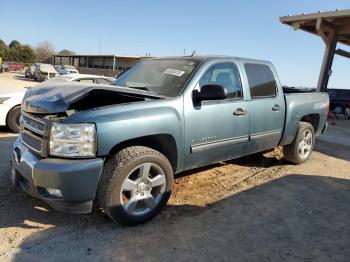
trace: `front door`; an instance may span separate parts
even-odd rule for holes
[[[186,168],[193,168],[205,165],[234,158],[246,154],[249,130],[249,102],[244,100],[242,86],[238,69],[234,63],[224,62],[226,63],[218,63],[213,65],[204,73],[196,87],[198,89],[207,84],[215,84],[224,86],[228,91],[228,98],[224,100],[219,100],[203,101],[199,104],[195,104],[185,103],[185,138],[186,157],[185,162]]]

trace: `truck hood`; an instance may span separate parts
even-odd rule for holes
[[[82,108],[87,109],[114,104],[129,102],[145,100],[146,99],[159,99],[165,97],[146,91],[111,85],[106,85],[79,83],[51,83],[47,85],[43,83],[42,85],[30,88],[25,94],[22,104],[22,110],[29,113],[44,113],[51,114],[63,112],[72,109],[77,109]],[[73,104],[77,104],[77,108],[72,108]],[[84,103],[84,99],[87,101]]]

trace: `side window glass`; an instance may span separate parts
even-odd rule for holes
[[[228,92],[228,98],[242,98],[243,96],[241,81],[237,66],[232,63],[219,63],[210,67],[204,74],[199,81],[200,88],[205,85],[212,84],[220,85],[224,87]]]
[[[272,72],[269,66],[262,64],[247,63],[244,65],[248,80],[251,96],[253,98],[259,98],[277,96],[277,86],[276,81]]]

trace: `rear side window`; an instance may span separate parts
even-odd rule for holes
[[[276,96],[277,92],[277,86],[276,81],[273,74],[271,70],[267,65],[250,63],[247,63],[244,65],[248,80],[251,96],[253,98],[260,98],[267,97]]]

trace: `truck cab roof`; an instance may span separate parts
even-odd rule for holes
[[[176,59],[183,59],[203,61],[213,61],[232,60],[236,60],[249,62],[253,63],[272,64],[271,62],[266,60],[256,59],[241,57],[222,55],[195,55],[191,56],[173,56],[154,58],[150,58],[150,60],[157,60]]]

